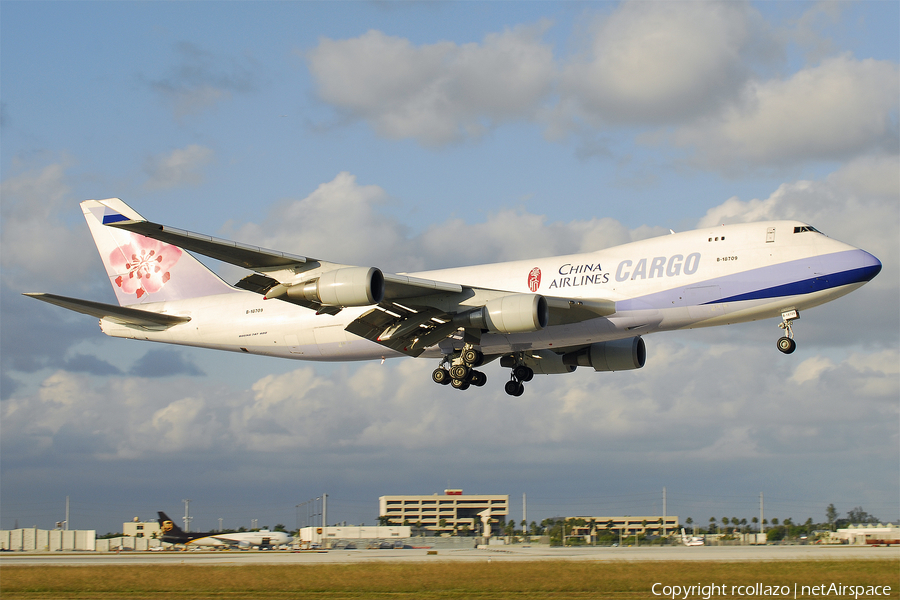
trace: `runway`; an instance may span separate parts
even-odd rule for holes
[[[607,562],[624,561],[636,562],[671,561],[709,561],[732,562],[759,561],[900,559],[900,547],[844,546],[744,546],[573,548],[510,546],[485,549],[423,550],[419,549],[303,551],[299,552],[277,551],[160,552],[85,553],[0,553],[0,566],[35,565],[95,566],[148,564],[233,565],[288,564],[306,565],[344,563],[432,561],[546,561],[550,560]]]

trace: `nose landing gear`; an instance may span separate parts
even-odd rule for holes
[[[799,312],[793,309],[782,312],[782,317],[783,321],[779,324],[779,328],[784,329],[786,335],[781,337],[777,341],[777,346],[780,351],[785,354],[790,354],[794,352],[796,348],[796,343],[793,339],[792,322],[800,318]]]

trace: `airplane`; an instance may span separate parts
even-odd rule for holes
[[[269,548],[289,544],[293,538],[285,532],[264,530],[247,532],[229,533],[209,532],[203,533],[185,532],[179,527],[163,512],[158,511],[158,520],[161,530],[160,540],[168,543],[212,547],[234,547],[247,548],[252,547]]]
[[[118,198],[80,203],[119,304],[114,305],[45,293],[30,293],[26,296],[96,317],[105,335],[311,361],[382,360],[405,356],[438,359],[432,381],[462,390],[485,385],[488,377],[477,367],[495,360],[511,372],[504,391],[518,397],[535,374],[567,374],[582,366],[602,372],[643,368],[647,355],[643,336],[658,332],[723,325],[781,317],[778,349],[787,355],[795,351],[793,327],[801,312],[852,292],[880,273],[882,263],[870,253],[833,239],[801,221],[773,221],[724,225],[656,237],[586,253],[414,273],[390,273],[375,267],[346,265],[216,238],[149,222]],[[189,253],[193,252],[253,271],[231,286]]]
[[[699,536],[687,536],[684,527],[681,531],[682,543],[686,546],[704,546],[704,538]]]

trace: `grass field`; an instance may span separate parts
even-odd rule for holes
[[[660,595],[664,586],[698,586],[686,598],[765,598],[731,586],[777,586],[794,598],[795,583],[799,598],[853,598],[854,594],[800,594],[803,585],[890,586],[890,595],[877,598],[900,598],[900,560],[870,560],[770,562],[492,562],[443,562],[301,565],[200,566],[188,565],[95,566],[3,566],[0,570],[0,594],[4,600],[49,598],[112,599],[302,598],[335,600],[368,598],[401,599],[503,599],[664,598],[653,593],[653,585]],[[720,587],[701,589],[712,584]]]

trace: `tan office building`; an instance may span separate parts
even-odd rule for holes
[[[379,500],[379,515],[386,518],[388,524],[418,526],[427,529],[431,534],[452,533],[463,534],[467,532],[480,531],[481,521],[479,514],[489,508],[493,533],[499,533],[499,521],[508,519],[509,513],[509,495],[499,495],[463,494],[461,490],[445,490],[443,495],[434,494],[429,496],[411,495],[381,496]]]
[[[625,536],[654,534],[659,535],[680,533],[678,516],[649,515],[651,516],[606,516],[594,517],[590,516],[574,517],[567,517],[566,520],[583,519],[587,524],[573,527],[571,535],[590,537],[592,531],[599,532],[610,530],[621,534]]]
[[[140,521],[136,516],[133,521],[123,523],[123,532],[124,536],[140,538],[157,538],[160,533],[160,524],[156,521]]]

